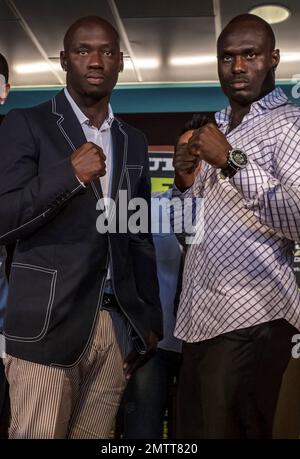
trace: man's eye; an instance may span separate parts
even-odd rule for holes
[[[232,61],[232,57],[230,56],[224,56],[223,59],[224,62],[231,62]]]
[[[246,58],[250,60],[255,58],[256,56],[257,55],[253,52],[249,53],[246,55]]]
[[[79,49],[79,53],[81,56],[85,56],[87,54],[87,50],[81,49],[80,51]]]
[[[105,51],[104,54],[106,56],[112,56],[112,52],[110,51]]]

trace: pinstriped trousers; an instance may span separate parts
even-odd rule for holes
[[[130,350],[130,342],[123,317],[116,311],[101,310],[91,343],[80,363],[72,368],[61,368],[42,365],[19,359],[8,355],[4,360],[6,374],[10,387],[11,411],[11,424],[9,432],[9,438],[45,439],[54,438],[77,438],[94,439],[108,438],[113,427],[120,400],[126,384],[123,368],[124,357]]]

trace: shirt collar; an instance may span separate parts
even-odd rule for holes
[[[266,110],[271,110],[287,103],[288,102],[288,98],[284,92],[280,87],[275,88],[275,89],[259,100],[253,103],[252,104],[249,113],[246,115],[249,117],[257,115],[264,112]],[[231,107],[229,106],[224,109],[220,111],[215,114],[215,118],[218,126],[221,126],[229,123],[230,119],[231,111]]]
[[[90,121],[88,117],[83,113],[70,94],[67,88],[64,88],[64,92],[66,97],[70,104],[80,124],[83,125],[85,124],[90,126]],[[101,131],[104,130],[111,128],[111,126],[114,120],[114,115],[110,103],[108,106],[108,112],[107,116],[105,120],[100,128]]]

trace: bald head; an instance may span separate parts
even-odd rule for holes
[[[231,20],[223,30],[220,35],[217,42],[218,51],[224,40],[230,35],[238,31],[245,29],[253,29],[253,34],[262,33],[264,34],[266,42],[269,46],[270,51],[273,51],[275,48],[275,36],[273,30],[269,24],[264,20],[256,15],[248,14],[243,14],[235,17]]]
[[[115,39],[120,42],[119,34],[113,26],[109,22],[102,18],[97,16],[86,16],[79,19],[70,26],[65,35],[63,42],[65,51],[68,51],[72,42],[74,34],[81,28],[91,28],[97,26],[99,26],[103,29],[108,31],[113,34]]]

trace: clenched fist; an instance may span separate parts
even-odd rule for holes
[[[190,154],[195,156],[216,168],[222,168],[226,166],[229,152],[232,148],[225,136],[214,123],[209,123],[204,126],[194,131],[193,135],[190,139],[188,145]]]
[[[194,130],[192,135],[187,144],[179,145],[175,153],[173,162],[175,170],[175,183],[178,188],[183,191],[194,184],[195,171],[200,162],[204,161],[216,168],[222,168],[226,166],[229,152],[232,148],[225,136],[214,123],[209,122],[198,129]]]
[[[76,175],[83,183],[87,184],[99,177],[106,175],[106,167],[105,163],[106,157],[103,152],[102,148],[91,142],[87,142],[71,154],[71,161],[74,171]]]
[[[200,155],[190,150],[189,143],[185,143],[177,145],[173,160],[173,163],[175,171],[175,183],[177,187],[181,190],[187,189],[193,185],[195,178],[195,172],[200,162]]]

